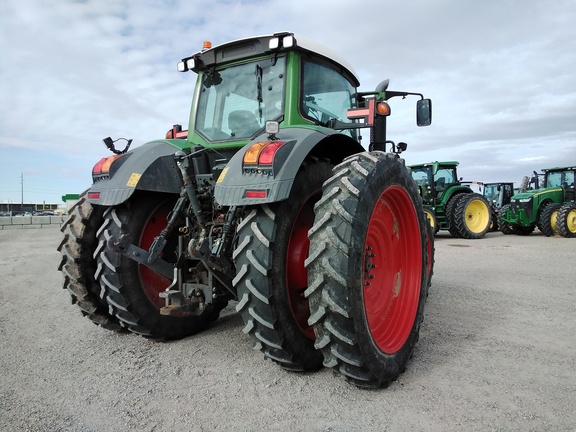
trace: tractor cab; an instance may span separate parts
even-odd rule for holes
[[[460,184],[456,168],[459,162],[435,162],[416,165],[411,165],[412,175],[417,184],[423,200],[424,204],[433,206],[436,203],[442,201],[446,193],[452,186],[456,186]]]
[[[503,206],[509,203],[511,198],[514,194],[514,187],[513,182],[498,182],[494,183],[484,183],[483,194],[487,198],[493,209],[498,210]]]

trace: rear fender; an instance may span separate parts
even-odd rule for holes
[[[148,191],[179,194],[182,186],[182,179],[173,155],[182,148],[178,147],[187,141],[177,140],[159,140],[150,142],[130,151],[115,161],[110,168],[110,176],[96,181],[88,191],[88,201],[93,204],[110,206],[119,204],[129,199],[136,190],[143,190]]]
[[[364,151],[363,147],[354,139],[337,131],[327,128],[315,129],[294,127],[283,129],[276,135],[277,141],[286,142],[274,157],[273,170],[260,169],[254,166],[249,170],[243,166],[243,158],[248,148],[256,143],[270,141],[266,134],[262,134],[234,155],[218,179],[215,188],[215,199],[218,204],[225,206],[240,206],[261,204],[281,201],[288,198],[295,178],[302,164],[307,157],[312,157],[328,159],[334,164],[340,163],[347,156]]]

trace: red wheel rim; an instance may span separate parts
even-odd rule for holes
[[[312,227],[314,219],[314,203],[319,199],[319,194],[315,194],[307,199],[299,211],[295,219],[288,244],[286,259],[286,283],[290,307],[296,323],[301,332],[307,337],[311,339],[315,339],[313,328],[307,323],[310,316],[309,300],[305,298],[304,293],[307,287],[307,271],[305,267],[305,261],[308,256],[310,243],[308,237],[308,231]]]
[[[364,263],[363,292],[364,304],[369,330],[375,343],[385,354],[393,354],[400,350],[410,335],[418,308],[422,278],[422,247],[419,221],[410,197],[402,187],[392,186],[384,191],[378,200],[370,218],[364,252]]]
[[[139,269],[140,281],[144,292],[151,303],[159,310],[165,306],[165,300],[158,295],[163,291],[170,285],[171,281],[155,272],[151,269],[143,265],[138,265]],[[155,237],[158,236],[167,223],[167,217],[173,206],[168,202],[155,208],[146,221],[142,230],[139,243],[139,247],[145,250],[149,249]],[[166,259],[165,254],[169,249],[171,243],[168,243],[160,257]]]

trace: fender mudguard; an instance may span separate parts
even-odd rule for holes
[[[304,160],[310,156],[328,159],[335,164],[340,163],[345,157],[365,150],[356,140],[335,130],[327,128],[316,128],[295,127],[283,129],[276,135],[277,141],[286,142],[275,156],[273,172],[257,169],[245,170],[243,166],[243,158],[246,151],[250,146],[258,142],[269,142],[267,134],[260,135],[233,156],[217,180],[215,187],[215,199],[218,204],[225,206],[240,206],[261,204],[281,201],[288,198],[295,178]]]
[[[182,179],[173,154],[182,149],[182,145],[190,145],[186,140],[156,140],[145,144],[128,152],[113,163],[110,169],[110,176],[96,181],[88,191],[88,201],[93,204],[110,206],[122,203],[129,199],[136,190],[141,190],[179,194],[182,186]]]

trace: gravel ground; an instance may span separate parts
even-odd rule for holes
[[[201,334],[175,342],[155,342],[133,334],[118,334],[104,330],[82,317],[62,286],[62,274],[58,272],[60,231],[56,228],[0,230],[0,431],[250,431],[269,430],[298,431],[575,431],[576,423],[576,240],[545,237],[538,232],[526,237],[489,233],[485,239],[472,241],[451,238],[441,232],[436,239],[436,266],[419,343],[406,372],[386,390],[360,390],[326,369],[310,374],[287,373],[252,349],[249,337],[242,333],[242,320],[231,305],[211,328]]]

